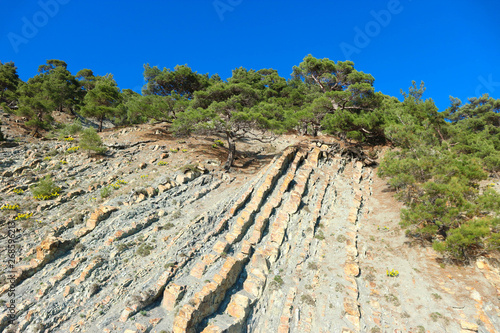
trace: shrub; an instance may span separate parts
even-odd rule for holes
[[[50,175],[46,175],[45,177],[39,180],[36,184],[31,186],[30,189],[35,199],[43,200],[47,200],[60,195],[61,188],[57,187],[54,183]]]
[[[280,275],[276,275],[274,278],[274,280],[278,285],[279,286],[281,287],[284,283],[284,282],[281,276]]]
[[[320,230],[319,230],[314,237],[315,238],[319,240],[324,240],[325,238],[324,233]]]
[[[171,262],[164,265],[165,270],[166,269],[172,267],[174,267],[176,264],[173,262]]]
[[[172,228],[173,226],[174,228],[174,224],[170,222],[166,223],[162,228],[162,229],[168,230]]]
[[[77,151],[81,148],[79,146],[76,146],[68,148],[66,152],[68,153],[72,153]]]
[[[303,294],[301,297],[301,302],[305,303],[311,306],[314,306],[316,303],[313,297],[307,294]]]
[[[176,219],[180,218],[182,215],[181,211],[180,210],[176,210],[172,215],[173,218]]]
[[[440,252],[445,252],[449,253],[456,258],[462,259],[466,259],[482,249],[489,249],[494,250],[499,248],[500,244],[500,238],[498,232],[500,225],[500,218],[485,218],[468,221],[460,226],[460,227],[450,230],[445,241],[440,242],[436,241],[433,244],[433,248]],[[494,234],[490,230],[498,230]]]
[[[10,204],[5,204],[0,207],[0,210],[16,210],[20,209],[20,206],[17,204],[12,205]]]
[[[308,269],[312,270],[316,270],[320,268],[319,267],[316,263],[312,262],[309,262],[307,266],[308,268]]]
[[[96,294],[100,290],[100,286],[96,283],[95,283],[91,285],[89,290],[89,294],[92,295]]]
[[[386,275],[390,277],[398,277],[399,275],[399,271],[392,269],[393,270],[388,271],[390,270],[386,270]]]
[[[401,305],[400,301],[399,301],[398,297],[397,297],[393,294],[387,294],[386,296],[385,294],[385,299],[388,303],[392,303],[393,305],[397,307]]]
[[[429,242],[433,242],[434,249],[442,252],[455,259],[467,260],[495,248],[498,222],[494,219],[481,217],[491,212],[494,217],[500,210],[500,195],[489,187],[480,193],[478,183],[486,178],[487,174],[482,170],[481,161],[473,157],[451,151],[445,147],[419,147],[388,153],[382,162],[379,171],[381,175],[391,177],[389,183],[397,192],[397,198],[405,203],[407,207],[401,211],[402,226],[408,228],[407,235]]]
[[[107,151],[103,144],[101,139],[94,128],[89,128],[85,130],[81,133],[80,140],[80,147],[85,150],[92,151],[98,154],[103,154]]]
[[[198,173],[199,171],[196,165],[192,164],[187,164],[183,166],[179,169],[184,173],[186,173],[190,171],[194,173]]]
[[[18,213],[18,215],[13,219],[16,220],[25,220],[32,217],[33,215],[33,213]]]
[[[67,141],[72,141],[71,139],[69,140],[65,140],[69,137],[83,131],[83,128],[81,123],[77,118],[73,123],[64,125],[62,125],[62,127],[59,131],[59,138],[64,140]]]
[[[102,188],[101,187],[100,194],[101,198],[107,198],[111,193],[111,188],[107,186]]]
[[[143,257],[148,256],[154,248],[154,247],[148,244],[143,244],[141,245],[140,245],[136,252],[139,255]]]

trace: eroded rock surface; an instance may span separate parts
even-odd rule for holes
[[[66,151],[70,144],[48,144],[46,148],[14,146],[2,156],[22,156],[2,170],[2,190],[12,204],[15,199],[25,208],[37,212],[37,222],[19,222],[16,274],[12,282],[16,290],[16,332],[422,332],[496,332],[500,330],[499,304],[500,282],[497,265],[486,257],[473,266],[455,267],[441,265],[431,248],[411,247],[398,225],[399,207],[373,169],[332,154],[327,145],[306,142],[288,147],[247,174],[223,174],[211,161],[190,161],[188,173],[180,170],[174,157],[183,155],[177,147],[153,143],[149,145],[114,143],[115,155],[107,159],[86,159],[81,155],[64,155],[65,164],[57,163],[62,157],[44,159],[50,150]],[[49,201],[28,201],[28,186],[50,171],[63,188],[64,195]],[[7,303],[10,284],[3,283],[1,299]],[[7,328],[7,312],[4,308],[0,318],[0,329]],[[386,270],[399,270],[399,277],[389,277]],[[109,188],[113,195],[102,197],[103,188]],[[26,190],[26,194],[14,195],[17,188]]]

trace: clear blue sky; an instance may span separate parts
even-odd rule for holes
[[[231,69],[242,66],[248,69],[274,68],[284,77],[289,78],[294,65],[298,65],[308,53],[320,59],[326,57],[336,61],[349,59],[354,61],[356,69],[370,73],[375,77],[375,89],[386,94],[400,97],[400,88],[407,90],[412,80],[425,82],[427,89],[425,97],[434,99],[441,111],[449,105],[449,95],[463,99],[487,93],[496,98],[500,98],[500,24],[498,17],[500,2],[493,0],[447,0],[441,1],[419,0],[350,1],[240,0],[173,1],[165,0],[134,1],[56,0],[3,0],[0,27],[0,58],[1,62],[14,61],[23,80],[36,75],[38,66],[48,59],[64,60],[73,74],[83,68],[88,68],[100,75],[112,73],[122,89],[128,88],[139,91],[144,83],[142,75],[144,63],[173,69],[177,64],[186,64],[199,73],[219,74],[224,79],[231,76]]]

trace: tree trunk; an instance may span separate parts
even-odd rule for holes
[[[101,132],[102,132],[103,117],[101,117],[100,120],[100,122],[98,131]]]
[[[227,132],[226,134],[228,143],[228,148],[229,146],[228,153],[228,158],[224,166],[225,171],[229,171],[233,163],[235,156],[235,152],[236,152],[234,139],[231,134],[232,133]]]

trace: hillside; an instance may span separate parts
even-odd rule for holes
[[[239,142],[233,169],[226,173],[222,167],[229,149],[215,143],[216,136],[193,136],[181,139],[172,136],[167,122],[105,129],[100,135],[108,149],[105,156],[90,155],[78,147],[78,136],[72,141],[29,138],[18,117],[2,115],[2,130],[11,140],[1,146],[1,205],[19,208],[1,210],[2,248],[4,258],[8,257],[9,239],[15,239],[16,259],[13,281],[2,280],[1,301],[9,305],[9,281],[15,288],[16,324],[8,326],[9,309],[3,308],[0,318],[0,328],[17,332],[395,332],[496,332],[500,330],[500,264],[494,257],[482,257],[468,265],[450,265],[427,244],[418,244],[406,237],[399,224],[401,203],[395,200],[391,188],[377,176],[377,169],[338,152],[335,138],[325,135],[315,138],[290,134],[280,136],[270,144],[248,139]],[[30,187],[49,173],[61,194],[47,200],[34,200]],[[11,272],[5,259],[0,270]],[[17,215],[34,213],[15,220]],[[381,155],[388,149],[381,146]]]

